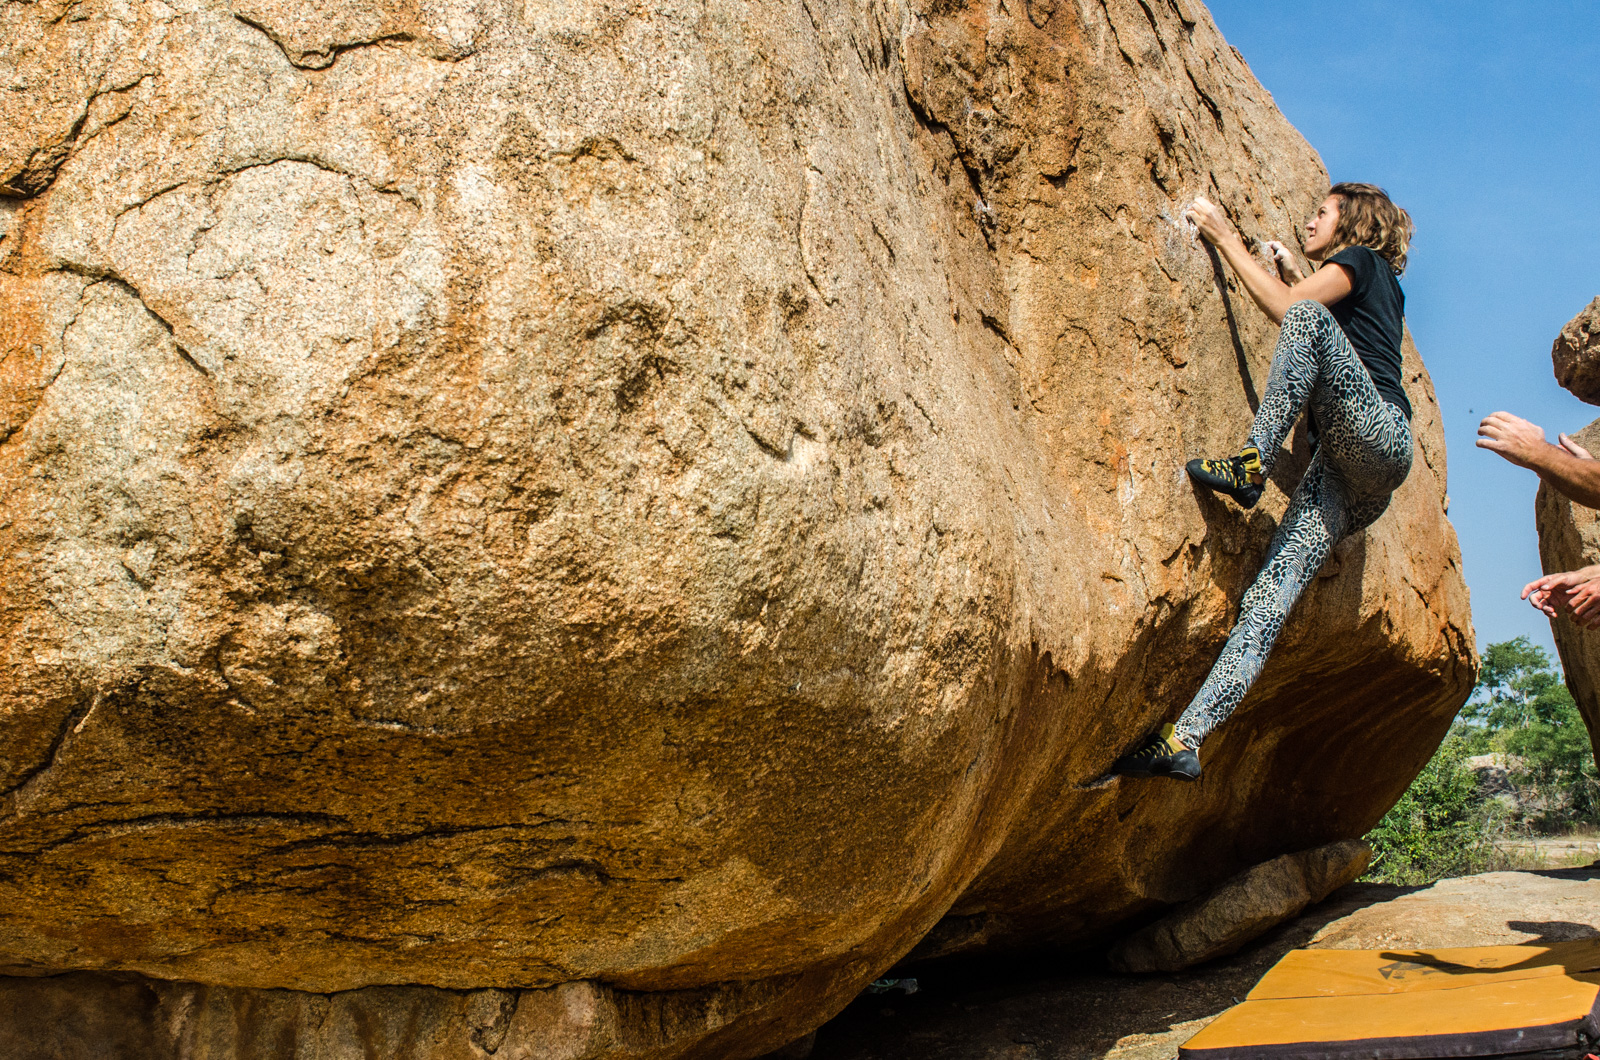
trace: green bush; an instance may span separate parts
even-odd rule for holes
[[[1475,776],[1465,762],[1472,750],[1470,737],[1457,729],[1444,742],[1399,801],[1366,837],[1375,854],[1365,879],[1400,884],[1429,883],[1441,878],[1484,871],[1496,857],[1494,842],[1499,833],[1499,805],[1480,797]]]

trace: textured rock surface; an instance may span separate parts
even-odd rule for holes
[[[1600,562],[1600,512],[1577,505],[1541,481],[1536,500],[1536,515],[1542,568],[1545,574],[1573,570]],[[1588,727],[1593,744],[1600,729],[1600,633],[1585,630],[1564,616],[1557,616],[1550,623],[1567,684]],[[1592,453],[1600,451],[1600,419],[1571,435]],[[1600,743],[1596,743],[1596,757],[1600,760]]]
[[[0,1057],[93,1060],[98,1058],[231,1057],[313,1058],[378,1057],[388,1060],[456,1060],[494,1056],[500,1060],[593,1060],[604,1057],[670,1056],[697,1049],[712,1057],[739,1051],[740,1034],[720,1035],[748,1015],[779,1002],[783,993],[760,983],[751,988],[631,994],[593,983],[569,983],[541,990],[485,990],[462,992],[422,987],[371,987],[330,995],[116,977],[98,973],[73,973],[41,979],[0,978]],[[817,986],[797,976],[788,989]]]
[[[1596,297],[1587,307],[1565,326],[1553,344],[1552,353],[1553,368],[1558,383],[1582,400],[1591,404],[1600,404],[1600,297]]]
[[[1117,943],[1107,954],[1114,970],[1132,973],[1181,970],[1231,953],[1362,875],[1371,861],[1372,850],[1360,840],[1347,840],[1303,852],[1285,855],[1246,870],[1203,897],[1194,900]]]
[[[0,201],[0,972],[120,972],[241,989],[328,993],[381,985],[708,995],[727,1021],[651,1049],[746,1055],[800,1035],[930,932],[929,952],[1088,941],[1282,853],[1362,834],[1423,764],[1473,680],[1472,634],[1444,493],[1444,442],[1427,374],[1406,354],[1420,446],[1413,474],[1381,522],[1339,550],[1289,626],[1258,690],[1207,749],[1207,780],[1195,786],[1099,784],[1108,761],[1188,698],[1215,653],[1306,456],[1303,437],[1261,505],[1246,515],[1188,488],[1183,460],[1237,444],[1265,375],[1273,332],[1172,219],[1193,193],[1227,202],[1250,237],[1288,236],[1324,190],[1327,175],[1195,3],[719,0],[335,0],[322,4],[39,0],[0,7],[0,182],[20,197]]]

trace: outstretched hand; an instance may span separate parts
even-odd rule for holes
[[[1498,411],[1485,418],[1479,425],[1477,446],[1499,454],[1512,463],[1527,468],[1532,468],[1542,450],[1550,448],[1542,428],[1508,412]]]
[[[1233,234],[1233,229],[1226,216],[1220,208],[1203,197],[1197,197],[1193,204],[1185,211],[1184,218],[1194,224],[1203,238],[1209,243],[1216,245],[1222,240]]]
[[[1600,629],[1600,566],[1591,566],[1578,570],[1547,575],[1528,584],[1522,592],[1522,597],[1552,619],[1565,612],[1576,624],[1591,630]]]

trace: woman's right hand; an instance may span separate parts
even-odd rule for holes
[[[1201,236],[1214,246],[1234,233],[1231,225],[1220,208],[1203,197],[1197,197],[1193,204],[1185,211],[1184,218],[1195,225]]]

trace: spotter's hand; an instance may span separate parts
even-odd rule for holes
[[[1184,217],[1195,225],[1201,236],[1209,243],[1216,244],[1234,233],[1224,213],[1214,204],[1203,197],[1198,197],[1195,201],[1185,212]]]
[[[1522,598],[1553,619],[1564,612],[1577,624],[1588,629],[1600,629],[1600,566],[1592,566],[1577,570],[1547,575],[1528,584],[1522,592]]]
[[[1594,459],[1590,452],[1566,434],[1559,434],[1560,447],[1579,459],[1588,460]]]
[[[1518,466],[1532,468],[1542,451],[1550,448],[1542,428],[1524,419],[1504,411],[1498,411],[1485,418],[1479,425],[1477,446],[1497,453]]]
[[[1531,605],[1551,618],[1558,617],[1557,605],[1564,602],[1570,590],[1569,580],[1573,572],[1566,572],[1559,574],[1547,575],[1527,584],[1522,591],[1521,598],[1528,601]]]

